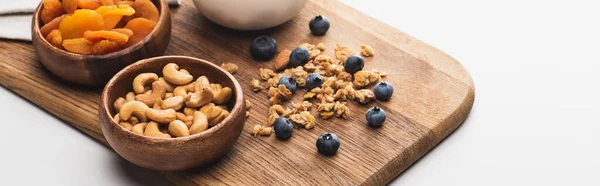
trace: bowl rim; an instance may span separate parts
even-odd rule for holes
[[[159,29],[160,25],[164,25],[165,20],[170,12],[169,8],[167,4],[166,0],[157,0],[160,6],[159,13],[159,19],[154,28],[142,41],[135,44],[126,48],[124,48],[118,51],[100,55],[82,54],[75,53],[67,51],[68,50],[58,48],[48,42],[41,34],[40,30],[42,26],[40,18],[44,0],[40,2],[38,6],[35,10],[32,19],[32,23],[31,25],[33,34],[35,34],[44,41],[39,42],[45,47],[57,51],[60,55],[69,57],[73,58],[77,58],[100,59],[104,59],[127,55],[132,51],[138,50],[148,43],[152,39],[157,38],[157,30]],[[34,40],[35,36],[31,38]]]
[[[185,56],[169,55],[171,56],[161,56],[140,60],[124,68],[114,75],[108,82],[102,92],[100,103],[100,108],[104,112],[99,112],[99,114],[104,114],[104,116],[99,115],[99,117],[106,117],[110,128],[115,128],[126,137],[136,141],[153,143],[157,144],[180,143],[188,142],[214,133],[227,125],[233,125],[234,118],[235,113],[242,113],[243,110],[242,105],[244,105],[244,96],[241,86],[235,77],[223,69],[211,62],[206,60],[193,57]],[[111,116],[109,107],[112,105],[109,101],[108,92],[112,91],[112,85],[119,81],[122,76],[130,71],[135,69],[145,63],[150,63],[157,60],[169,60],[172,59],[184,59],[193,63],[203,63],[215,69],[221,73],[226,75],[226,77],[232,81],[236,99],[235,100],[233,108],[230,110],[230,114],[222,121],[214,126],[200,133],[182,137],[172,138],[162,138],[143,136],[124,129],[112,119],[115,116]]]

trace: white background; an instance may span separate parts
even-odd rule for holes
[[[600,123],[598,119],[600,115],[600,4],[593,0],[560,1],[556,0],[515,0],[493,1],[465,0],[396,0],[342,0],[350,5],[448,53],[461,62],[473,77],[476,89],[476,101],[470,116],[460,128],[438,146],[391,183],[401,185],[600,185]],[[8,91],[0,87],[0,114],[2,118],[2,131],[0,137],[0,183],[64,185],[130,185],[167,184],[150,171],[136,167],[122,160],[109,149]]]

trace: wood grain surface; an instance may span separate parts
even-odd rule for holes
[[[253,105],[241,136],[230,152],[210,165],[181,172],[158,172],[177,185],[381,185],[387,183],[403,171],[452,132],[466,119],[474,101],[474,87],[470,75],[458,62],[441,51],[355,10],[337,1],[329,0],[311,0],[299,16],[287,23],[272,29],[254,32],[233,31],[211,23],[198,13],[190,0],[183,0],[183,6],[171,10],[173,20],[171,41],[165,55],[182,55],[196,57],[220,64],[226,62],[235,63],[241,68],[235,76],[245,89],[245,96]],[[325,53],[332,56],[335,43],[348,45],[357,50],[362,43],[372,46],[378,52],[374,58],[366,58],[365,69],[378,69],[390,73],[386,80],[395,86],[394,97],[388,102],[372,102],[364,106],[350,102],[351,117],[347,120],[336,118],[325,120],[318,119],[316,128],[309,130],[300,129],[295,131],[291,140],[283,142],[271,137],[254,137],[249,134],[253,125],[266,123],[268,104],[266,92],[254,93],[250,90],[249,84],[252,78],[258,78],[258,68],[263,67],[273,68],[273,62],[254,62],[249,55],[249,46],[252,39],[262,33],[276,38],[280,49],[292,49],[304,42],[313,43],[323,42],[328,48]],[[52,75],[40,65],[30,43],[7,41],[0,41],[0,84],[11,90],[98,140],[106,144],[99,126],[97,109],[101,90],[84,88],[69,84]],[[341,138],[341,146],[336,156],[324,157],[316,152],[315,141],[322,132],[335,132]],[[323,14],[331,20],[332,24],[327,36],[317,37],[310,35],[307,22],[316,14]],[[366,109],[372,106],[382,106],[388,114],[386,124],[380,128],[371,128],[367,126],[364,116]],[[300,101],[300,96],[295,96],[294,101]]]

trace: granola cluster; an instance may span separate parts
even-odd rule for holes
[[[268,113],[268,122],[265,126],[257,125],[253,131],[253,135],[267,135],[276,118],[284,117],[290,120],[296,127],[308,129],[314,128],[316,117],[310,113],[310,109],[314,104],[317,107],[316,112],[323,119],[328,119],[332,117],[336,117],[346,119],[350,117],[350,110],[347,105],[348,102],[355,101],[362,104],[366,104],[374,99],[374,93],[369,89],[363,89],[370,85],[381,81],[387,74],[377,70],[365,70],[357,72],[353,75],[344,70],[344,63],[348,57],[358,54],[348,46],[337,44],[334,50],[334,57],[327,56],[324,52],[327,48],[322,42],[316,45],[304,43],[299,46],[308,49],[310,56],[310,60],[305,65],[292,68],[283,69],[278,74],[273,70],[265,68],[259,68],[259,75],[261,81],[265,82],[264,86],[256,79],[251,80],[251,87],[255,93],[263,89],[268,89],[269,102],[271,106]],[[283,85],[279,85],[279,79],[283,76],[288,76],[294,78],[299,87],[306,87],[306,79],[310,73],[316,73],[322,76],[324,80],[320,88],[315,88],[306,92],[303,96],[304,101],[301,103],[291,103],[291,107],[287,107],[283,106],[284,102],[292,99],[292,92]],[[360,54],[366,57],[373,56],[375,53],[372,47],[365,45],[361,45]],[[281,59],[277,59],[276,63],[284,64],[287,62]],[[276,68],[281,65],[275,64]]]

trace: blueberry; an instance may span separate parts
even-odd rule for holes
[[[293,93],[295,90],[297,86],[295,79],[289,76],[282,76],[279,80],[279,84],[282,84],[289,90]]]
[[[345,61],[344,65],[345,71],[351,74],[353,74],[363,69],[364,65],[364,60],[359,56],[351,56]]]
[[[306,48],[298,47],[293,50],[291,54],[290,54],[288,67],[290,67],[292,68],[306,64],[309,60],[310,56],[309,52]]]
[[[316,73],[313,73],[309,74],[306,80],[306,87],[309,89],[307,90],[311,90],[315,88],[321,88],[324,80],[322,76]]]
[[[393,93],[394,89],[392,85],[390,83],[386,82],[378,82],[374,87],[374,94],[377,100],[386,101],[390,99]]]
[[[320,15],[316,16],[309,22],[309,27],[313,35],[315,35],[320,36],[325,34],[328,30],[330,26],[330,23],[327,17]]]
[[[386,114],[383,109],[382,109],[379,107],[371,107],[373,108],[368,109],[366,113],[366,119],[368,123],[368,125],[376,127],[382,126],[386,119]]]
[[[276,41],[272,38],[267,36],[260,36],[256,38],[255,38],[252,43],[250,49],[251,56],[256,60],[263,61],[267,61],[271,59],[275,56],[277,49],[277,45]]]
[[[320,153],[327,156],[330,156],[335,155],[340,145],[340,143],[339,139],[337,135],[333,133],[324,133],[318,137],[316,144],[319,153]]]
[[[276,137],[281,140],[286,140],[290,138],[292,134],[293,130],[293,126],[291,122],[287,119],[282,117],[280,117],[275,120],[274,125],[273,125]]]

